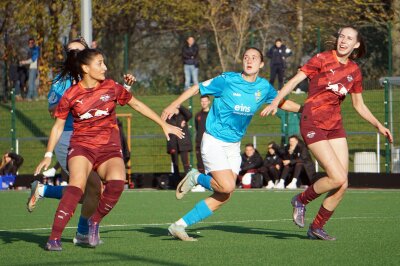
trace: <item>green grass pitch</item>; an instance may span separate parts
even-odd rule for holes
[[[80,211],[79,206],[63,235],[63,252],[45,252],[43,247],[48,237],[55,210],[58,204],[57,200],[47,199],[40,201],[33,213],[28,213],[25,208],[28,191],[6,191],[0,193],[0,265],[7,265],[399,265],[400,257],[400,210],[400,190],[349,190],[341,204],[325,229],[339,240],[333,242],[313,241],[306,238],[306,228],[300,230],[292,223],[290,199],[297,191],[239,190],[235,192],[230,202],[207,220],[189,228],[188,234],[197,238],[199,242],[184,242],[173,239],[167,235],[167,227],[193,207],[195,203],[206,197],[209,193],[190,193],[181,201],[176,200],[173,191],[140,190],[130,190],[123,193],[120,201],[112,212],[102,222],[100,232],[104,244],[96,248],[74,247],[72,241]],[[321,203],[321,198],[309,204],[306,214],[307,224],[313,218]]]

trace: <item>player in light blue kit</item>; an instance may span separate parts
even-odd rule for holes
[[[85,196],[83,202],[76,235],[73,240],[74,244],[88,244],[88,227],[87,220],[94,212],[96,210],[101,193],[102,187],[101,181],[97,174],[92,172],[88,179],[88,183],[85,190]],[[80,77],[73,77],[63,71],[55,79],[52,84],[48,96],[48,109],[51,117],[65,91],[72,86],[74,81],[78,81]],[[41,184],[38,180],[32,183],[31,193],[28,199],[27,206],[28,211],[32,212],[36,206],[38,200],[45,198],[50,198],[61,199],[65,188],[64,186],[53,186]],[[66,174],[69,175],[67,167],[67,154],[73,130],[73,118],[70,112],[67,119],[59,141],[55,147],[55,151],[56,157],[61,167]],[[67,58],[65,64],[73,64],[76,59],[78,52],[88,48],[88,46],[82,38],[73,40],[66,46]]]
[[[198,222],[210,216],[219,208],[228,201],[235,188],[237,175],[240,169],[241,160],[240,151],[240,142],[245,133],[252,118],[259,108],[267,103],[271,103],[277,93],[267,80],[257,76],[264,64],[262,52],[256,48],[251,47],[246,50],[243,56],[243,73],[228,72],[192,87],[186,91],[168,106],[162,113],[162,118],[166,119],[172,117],[176,110],[183,102],[199,92],[203,95],[211,95],[215,97],[206,122],[206,131],[203,136],[201,147],[201,153],[207,175],[199,173],[196,169],[192,169],[179,184],[176,190],[176,196],[179,200],[196,185],[199,184],[213,192],[211,196],[197,203],[194,208],[180,219],[169,226],[168,230],[171,235],[183,241],[197,241],[186,233],[185,228]],[[286,111],[299,112],[300,105],[288,100],[281,103],[280,107]]]

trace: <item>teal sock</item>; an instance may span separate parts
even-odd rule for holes
[[[203,199],[202,201],[201,201],[195,205],[195,207],[190,211],[182,218],[188,226],[192,225],[212,215],[213,213],[207,205]]]
[[[202,173],[198,176],[197,181],[197,183],[201,185],[205,188],[211,191],[213,191],[212,187],[211,186],[211,181],[212,177],[209,175],[207,175]]]
[[[63,188],[64,190],[65,186],[54,186],[44,185],[43,197],[46,198],[50,198],[61,199],[63,194]]]
[[[88,224],[88,219],[81,216],[80,216],[78,224],[77,232],[83,235],[87,235],[89,231]]]

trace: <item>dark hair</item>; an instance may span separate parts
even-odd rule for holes
[[[254,149],[254,145],[252,143],[248,143],[244,146],[247,147],[253,147]]]
[[[209,99],[210,98],[209,95],[202,95],[200,98],[200,99],[205,98]]]
[[[72,50],[68,51],[67,55],[67,59],[64,63],[63,68],[58,80],[65,80],[70,76],[77,84],[83,77],[84,72],[81,65],[88,65],[94,57],[98,55],[102,55],[101,51],[94,49],[85,49],[81,51],[77,50]]]
[[[275,43],[277,42],[281,42],[283,41],[279,38],[278,37],[275,41]]]
[[[349,58],[354,60],[362,57],[366,54],[367,50],[365,42],[360,30],[353,26],[345,26],[340,28],[338,32],[333,36],[332,40],[328,40],[325,44],[327,48],[327,50],[335,50],[337,49],[338,39],[340,34],[343,29],[348,28],[352,29],[357,32],[357,40],[360,44],[360,46],[359,47],[354,49],[352,53],[350,54]]]
[[[71,40],[68,44],[64,46],[65,56],[65,61],[61,64],[60,69],[60,74],[54,79],[52,83],[56,83],[60,81],[71,80],[72,83],[72,81],[79,82],[79,81],[81,77],[75,72],[71,71],[71,69],[76,68],[76,63],[78,60],[78,55],[80,51],[75,49],[71,50],[68,49],[68,46],[73,43],[79,43],[83,45],[85,49],[86,49],[90,48],[83,37],[79,37],[79,38]]]
[[[242,56],[243,59],[245,53],[249,50],[256,50],[260,55],[261,62],[264,62],[264,59],[263,54],[261,50],[255,47],[249,47],[245,48],[245,50]]]

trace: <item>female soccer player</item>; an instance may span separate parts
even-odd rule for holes
[[[364,103],[362,95],[362,78],[360,69],[353,60],[362,57],[365,53],[365,44],[359,31],[350,25],[339,30],[335,49],[317,54],[306,63],[301,69],[282,89],[274,101],[262,111],[262,115],[276,112],[279,103],[296,85],[307,77],[310,78],[308,97],[304,106],[300,126],[303,139],[328,175],[321,178],[303,192],[292,199],[294,223],[300,227],[304,227],[305,206],[325,192],[327,194],[314,221],[310,225],[307,235],[311,239],[334,240],[336,238],[327,234],[323,227],[331,216],[343,197],[348,184],[348,160],[349,156],[345,130],[344,130],[341,116],[340,105],[348,93],[350,92],[354,109],[392,143],[392,136],[389,130],[382,125],[373,115]]]
[[[70,41],[66,47],[66,59],[63,64],[61,72],[54,80],[48,95],[48,109],[50,114],[54,119],[54,113],[61,98],[67,89],[81,80],[79,76],[72,76],[68,69],[74,66],[78,53],[83,50],[89,48],[83,37]],[[81,214],[78,224],[77,233],[73,240],[74,244],[88,244],[88,227],[87,220],[96,210],[100,196],[102,187],[101,181],[98,175],[94,171],[89,175],[85,192],[85,196],[82,203]],[[52,198],[61,199],[66,186],[56,186],[44,185],[37,181],[32,182],[31,194],[28,199],[27,208],[29,212],[33,211],[38,201],[43,198]],[[63,171],[68,175],[67,162],[67,155],[73,128],[73,119],[72,114],[69,114],[65,122],[65,126],[58,142],[55,147],[54,151],[57,159]]]
[[[135,110],[159,124],[168,140],[168,134],[174,134],[182,138],[183,134],[180,129],[169,125],[143,103],[138,100],[122,86],[110,79],[105,79],[106,66],[101,52],[93,49],[85,49],[78,54],[75,68],[69,69],[71,75],[78,74],[82,79],[79,83],[73,86],[65,92],[57,107],[55,114],[56,120],[51,132],[44,159],[40,163],[35,170],[35,174],[39,174],[43,167],[47,168],[50,164],[53,150],[63,130],[67,116],[71,112],[74,119],[73,129],[68,155],[68,166],[70,173],[70,181],[60,202],[55,215],[51,234],[45,248],[51,251],[61,251],[61,234],[73,213],[85,189],[88,176],[93,169],[106,181],[105,188],[96,211],[88,220],[89,228],[89,245],[94,246],[99,245],[99,224],[104,216],[108,214],[116,204],[123,190],[126,176],[115,112],[116,104],[123,105],[127,104]],[[124,77],[126,83],[133,83],[134,79],[133,75],[128,75]]]
[[[258,109],[265,103],[269,103],[276,97],[277,93],[267,80],[257,76],[264,64],[262,52],[255,48],[250,48],[245,51],[243,58],[243,71],[239,73],[227,72],[215,78],[193,86],[174,101],[163,111],[162,116],[164,120],[171,117],[183,102],[200,91],[201,95],[211,95],[215,97],[206,121],[206,131],[203,136],[201,147],[201,151],[206,173],[210,174],[201,174],[196,169],[192,169],[179,184],[176,191],[176,196],[179,200],[193,187],[198,184],[214,192],[211,196],[196,204],[194,208],[168,228],[171,235],[184,241],[196,241],[196,239],[188,236],[185,231],[186,227],[194,224],[206,218],[228,201],[235,188],[236,180],[241,165],[240,142],[252,118]],[[298,111],[300,106],[293,102],[287,101],[282,104],[282,108],[289,111]]]

